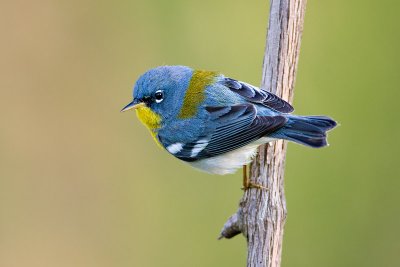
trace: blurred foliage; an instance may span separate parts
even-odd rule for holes
[[[228,176],[213,176],[198,172],[159,149],[133,114],[120,114],[118,110],[131,99],[131,87],[139,75],[148,68],[165,64],[181,64],[204,69],[219,70],[227,75],[258,85],[260,80],[269,5],[266,1],[156,1],[152,0],[120,1],[35,1],[5,0],[0,3],[1,54],[0,69],[1,106],[0,157],[0,266],[76,266],[245,266],[246,244],[243,237],[220,241],[215,240],[223,223],[235,210],[242,193],[240,173]],[[398,266],[400,246],[400,193],[400,175],[398,161],[400,127],[395,108],[398,104],[400,76],[398,72],[400,36],[398,29],[399,3],[394,1],[308,1],[305,26],[294,102],[297,114],[327,114],[338,120],[342,125],[329,135],[330,147],[316,151],[290,143],[287,158],[285,182],[289,212],[284,241],[283,266]]]

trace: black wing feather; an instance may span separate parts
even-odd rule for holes
[[[186,143],[181,151],[174,155],[184,161],[194,161],[219,155],[242,147],[281,128],[288,120],[283,116],[257,116],[255,107],[251,104],[242,104],[238,105],[225,107],[205,107],[210,115],[210,120],[209,124],[214,126],[207,129],[208,133],[193,142]],[[193,155],[193,151],[197,146],[208,143],[200,152]]]
[[[294,109],[289,103],[272,93],[265,91],[261,90],[258,88],[249,84],[242,82],[229,78],[223,78],[222,83],[232,91],[238,94],[247,100],[256,103],[261,104],[280,112],[285,113],[290,113],[294,111]]]

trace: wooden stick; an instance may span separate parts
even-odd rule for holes
[[[250,183],[262,185],[270,190],[265,190],[254,188],[246,190],[240,202],[238,211],[227,222],[221,232],[221,237],[230,238],[241,232],[247,238],[248,248],[247,266],[261,267],[280,267],[284,226],[286,218],[286,203],[283,179],[287,142],[280,140],[270,144],[264,145],[259,148],[258,154],[251,165],[250,174]],[[262,88],[276,94],[291,103],[293,98],[293,93],[305,13],[306,0],[271,0],[267,40],[263,66]]]

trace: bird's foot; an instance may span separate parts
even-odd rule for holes
[[[241,189],[245,191],[250,189],[252,188],[261,189],[259,190],[264,190],[268,191],[270,189],[267,187],[263,186],[263,185],[251,182],[248,182],[248,184],[244,185],[245,186]]]
[[[260,184],[255,183],[251,182],[248,176],[247,171],[247,165],[244,165],[243,168],[243,186],[242,190],[246,191],[247,190],[253,188],[254,188],[262,190],[268,190],[270,189]]]

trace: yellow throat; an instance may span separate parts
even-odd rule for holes
[[[161,117],[150,109],[151,108],[145,107],[139,107],[136,111],[137,116],[142,123],[149,129],[151,134],[158,145],[161,145],[156,137],[156,130],[161,127]]]

